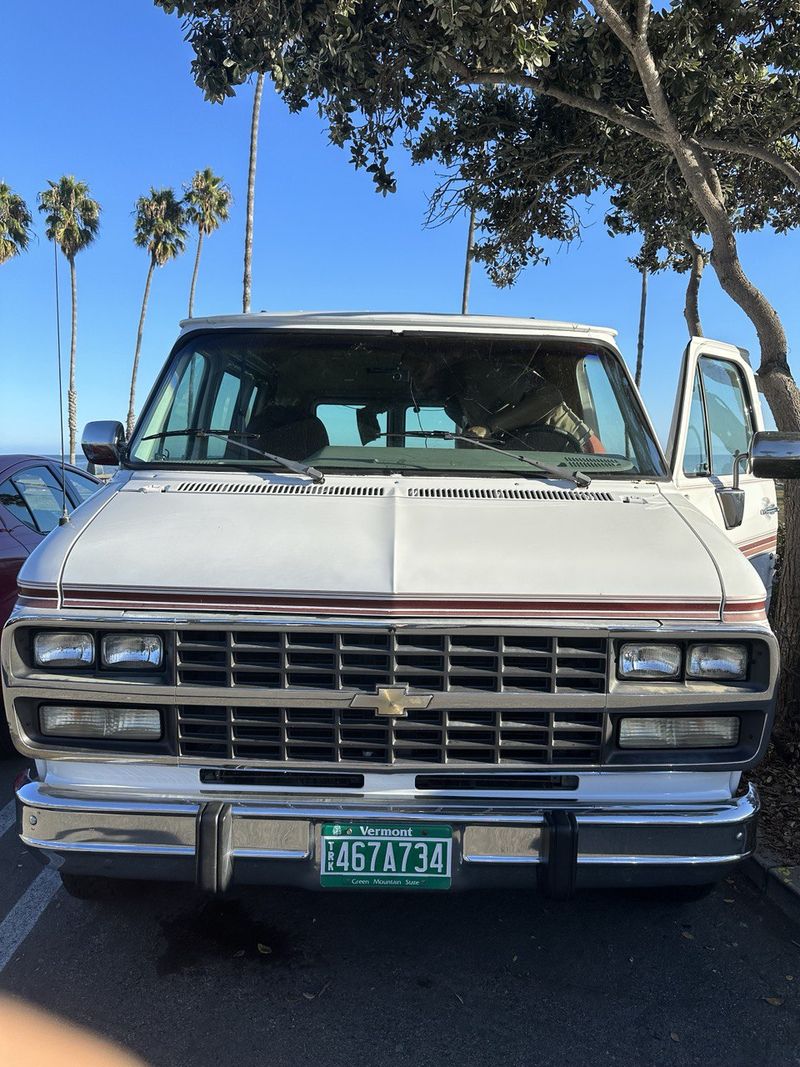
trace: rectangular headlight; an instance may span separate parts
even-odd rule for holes
[[[62,705],[41,706],[39,713],[40,727],[42,734],[50,736],[65,736],[75,738],[137,740],[160,739],[162,730],[160,710],[151,708],[131,708],[89,707]]]
[[[37,666],[50,667],[74,667],[89,666],[94,663],[95,653],[94,639],[92,634],[76,632],[40,632],[34,636],[34,658]]]
[[[687,663],[687,677],[694,679],[727,680],[742,680],[746,678],[748,665],[748,647],[743,644],[708,644],[692,644],[689,649]]]
[[[122,634],[108,634],[103,637],[101,643],[101,657],[103,666],[115,668],[154,668],[161,665],[163,649],[161,636],[153,634]]]
[[[619,744],[621,748],[647,749],[731,747],[739,741],[739,721],[737,716],[716,716],[712,717],[628,717],[621,719],[619,730]]]
[[[627,679],[658,680],[672,680],[680,677],[681,667],[681,650],[679,645],[660,643],[627,643],[622,645],[619,652],[618,667],[620,677]]]

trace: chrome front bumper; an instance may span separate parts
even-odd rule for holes
[[[398,802],[375,798],[224,794],[178,802],[153,798],[58,793],[31,779],[17,789],[18,828],[22,841],[63,871],[79,874],[192,882],[211,892],[223,892],[233,885],[291,885],[306,888],[320,888],[320,826],[327,821],[443,822],[453,827],[453,888],[532,887],[557,897],[568,897],[575,887],[686,885],[716,881],[754,850],[759,801],[755,789],[729,801],[688,805],[611,805],[604,807],[512,799],[478,802],[464,798],[441,798]]]

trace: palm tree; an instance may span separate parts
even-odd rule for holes
[[[23,198],[13,192],[6,183],[0,181],[0,264],[4,263],[26,250],[31,235],[32,216]]]
[[[203,241],[204,237],[215,231],[223,222],[227,221],[232,198],[229,187],[209,167],[196,172],[190,185],[185,188],[184,205],[187,222],[197,227],[198,241],[189,297],[188,315],[191,319],[193,314],[194,298]]]
[[[252,254],[257,147],[261,102],[264,80],[264,73],[258,73],[256,81],[251,124],[246,221],[243,286],[243,313],[250,313],[251,293]]]
[[[187,235],[185,227],[186,220],[183,205],[171,188],[156,189],[151,187],[150,195],[138,198],[135,208],[135,227],[134,242],[138,246],[146,249],[149,255],[149,265],[139,321],[132,372],[127,420],[127,436],[131,436],[135,419],[135,391],[144,325],[153,273],[156,266],[162,266],[183,252]]]
[[[70,175],[64,175],[56,182],[48,181],[49,188],[39,194],[39,210],[45,214],[47,238],[57,244],[68,261],[70,269],[72,312],[71,319],[71,340],[68,393],[69,454],[71,463],[75,464],[77,432],[77,399],[75,377],[77,333],[77,286],[75,256],[93,242],[98,232],[101,208],[99,204],[89,196],[89,188],[86,182],[80,181]]]

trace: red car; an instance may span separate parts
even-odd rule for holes
[[[17,594],[17,574],[28,555],[58,523],[63,507],[63,488],[60,462],[39,456],[23,455],[0,456],[0,629],[6,621],[14,605]],[[95,492],[101,483],[98,479],[70,465],[64,467],[66,487],[66,505],[70,512]],[[0,717],[0,753],[13,752],[4,713]]]

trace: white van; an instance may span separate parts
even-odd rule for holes
[[[22,840],[57,865],[69,890],[87,894],[115,876],[192,881],[215,893],[244,882],[371,890],[517,885],[567,897],[576,886],[706,886],[753,850],[758,799],[740,776],[763,756],[771,727],[779,654],[764,611],[777,547],[776,477],[798,476],[800,447],[791,435],[764,433],[755,379],[745,354],[732,346],[698,338],[687,349],[667,454],[663,453],[610,329],[525,319],[405,314],[260,314],[187,320],[129,442],[118,423],[90,423],[83,444],[90,462],[119,464],[119,473],[37,549],[21,572],[19,603],[2,639],[6,704],[13,740],[36,767],[17,792]]]

